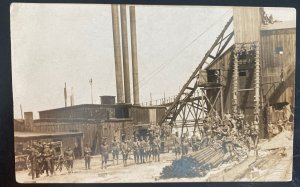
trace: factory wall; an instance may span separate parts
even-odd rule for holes
[[[270,104],[285,102],[287,102],[294,106],[294,86],[295,72],[296,50],[296,29],[281,29],[277,30],[264,30],[261,32],[262,36],[261,40],[262,50],[262,73],[263,91],[266,101],[270,101]]]
[[[160,119],[162,118],[166,111],[166,108],[164,107],[158,107],[152,106],[154,107],[148,107],[132,106],[130,110],[130,115],[133,120],[133,123],[136,124],[157,124]]]
[[[294,107],[295,62],[296,58],[295,56],[296,48],[296,30],[293,28],[289,29],[267,30],[261,30],[261,91],[262,109],[267,110],[266,105],[268,101],[270,105],[285,103],[291,105],[291,111]],[[232,85],[231,87],[232,82],[233,46],[226,51],[212,64],[206,69],[211,70],[220,70],[221,80],[224,86],[223,99],[224,97],[224,112],[232,112]],[[253,73],[254,63],[241,63],[239,66],[239,89],[248,88],[254,88],[253,81],[254,76]],[[253,120],[254,95],[254,91],[247,91],[243,92],[239,92],[239,106],[245,113],[246,119]],[[266,123],[273,120],[273,117],[267,117],[267,119],[263,119]],[[211,92],[212,98],[217,92]],[[267,115],[268,116],[274,116],[273,114]]]
[[[89,144],[92,148],[95,154],[100,153],[99,147],[101,142],[105,136],[110,147],[114,136],[120,141],[123,134],[131,137],[133,134],[133,125],[131,120],[114,120],[98,123],[90,121],[75,121],[77,120],[69,121],[45,120],[35,120],[33,127],[33,132],[84,132],[83,140],[84,144]],[[65,142],[64,140],[64,144],[70,145],[74,147],[74,145],[80,142]]]

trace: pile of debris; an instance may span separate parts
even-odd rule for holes
[[[227,163],[233,161],[240,162],[246,158],[248,154],[248,149],[243,139],[236,139],[230,143],[232,146],[230,153],[227,149],[226,144],[222,141],[213,143],[195,152],[193,152],[185,156],[178,160],[174,160],[170,166],[164,167],[162,172],[160,178],[183,178],[198,177],[202,177],[206,175],[210,170],[219,166],[223,163]]]
[[[184,156],[180,159],[178,160],[174,160],[170,166],[168,166],[164,167],[160,178],[179,178],[200,177],[205,176],[211,169],[216,167],[220,165],[223,161],[225,154],[222,149],[216,149],[212,147],[208,146],[198,151],[192,153],[186,156]]]

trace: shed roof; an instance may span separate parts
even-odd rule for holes
[[[45,139],[58,138],[65,138],[74,137],[83,136],[83,132],[65,132],[47,133],[29,132],[25,132],[15,131],[14,133],[14,137],[15,141],[20,141],[37,140]]]
[[[68,110],[72,109],[85,108],[111,108],[119,106],[115,104],[81,104],[79,105],[69,106],[65,107],[50,109],[46,110],[38,111],[39,113],[44,112],[57,111]]]
[[[296,21],[294,20],[290,20],[292,21],[286,21],[274,22],[273,24],[263,25],[262,24],[261,29],[262,31],[271,30],[287,29],[293,28],[296,28]]]

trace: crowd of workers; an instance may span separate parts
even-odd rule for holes
[[[26,152],[28,153],[30,162],[30,166],[31,170],[30,173],[32,177],[32,179],[37,178],[41,175],[41,174],[46,173],[47,176],[49,176],[49,171],[52,176],[54,174],[56,170],[60,170],[61,171],[64,165],[66,167],[69,173],[73,172],[73,162],[75,158],[73,150],[69,147],[65,150],[63,154],[57,154],[56,151],[54,144],[50,143],[44,143],[46,142],[41,143],[40,141],[38,142],[34,142],[32,146],[26,148]]]
[[[176,158],[181,155],[187,155],[189,148],[189,144],[192,148],[192,151],[196,151],[203,148],[207,146],[218,146],[223,148],[224,152],[230,155],[234,155],[233,148],[234,146],[247,147],[249,152],[252,148],[256,150],[258,142],[259,134],[259,130],[258,121],[254,120],[252,123],[248,123],[245,119],[244,115],[241,111],[240,113],[233,116],[228,113],[224,115],[223,121],[218,114],[210,117],[206,117],[203,122],[203,126],[199,129],[197,134],[195,129],[190,139],[188,139],[188,134],[186,133],[181,136],[181,138],[178,137],[178,133],[175,134],[174,142]]]
[[[225,114],[223,121],[218,114],[205,118],[203,122],[203,126],[199,127],[197,131],[194,129],[193,134],[190,138],[187,132],[180,135],[177,131],[174,136],[167,137],[172,141],[173,152],[175,153],[176,160],[189,153],[190,148],[193,152],[208,146],[216,146],[218,145],[231,155],[233,154],[233,147],[239,139],[243,141],[250,152],[251,146],[255,149],[258,143],[258,122],[256,121],[250,124],[244,120],[244,115],[240,113],[232,117],[230,114]],[[112,154],[112,164],[119,164],[119,155],[122,155],[122,161],[125,168],[128,164],[128,160],[130,156],[133,156],[134,164],[141,164],[149,162],[160,162],[161,144],[161,138],[166,139],[161,133],[152,133],[142,136],[123,137],[120,142],[115,136],[109,144],[107,138],[103,138],[100,145],[101,163],[101,168],[103,169],[107,168],[107,164],[109,159],[109,155]],[[55,171],[60,170],[65,166],[70,174],[73,172],[73,163],[75,159],[74,151],[69,147],[64,151],[57,152],[52,144],[37,142],[27,149],[29,152],[29,158],[31,165],[31,173],[32,179],[39,177],[42,173],[46,173],[47,176],[55,174]],[[92,151],[90,146],[86,144],[83,149],[85,164],[85,169],[91,169],[91,165]]]
[[[107,165],[110,149],[112,154],[113,164],[119,164],[119,156],[121,153],[122,157],[123,165],[126,166],[128,165],[127,161],[128,161],[130,155],[133,155],[135,165],[136,164],[140,164],[148,162],[152,160],[156,162],[156,161],[160,161],[160,151],[161,141],[158,134],[155,135],[151,134],[146,136],[140,136],[140,138],[133,136],[132,138],[128,137],[128,138],[123,137],[123,139],[120,143],[115,136],[111,144],[111,150],[108,144],[105,137],[100,147],[101,159],[101,168],[104,169],[108,166]],[[84,150],[85,163],[88,167],[85,168],[90,169],[90,164],[91,158],[90,152],[90,148],[87,144]]]

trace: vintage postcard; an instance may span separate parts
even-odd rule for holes
[[[296,34],[296,10],[292,8],[209,6],[188,6],[105,4],[56,4],[12,3],[10,12],[14,114],[14,134],[16,182],[21,183],[128,183],[199,182],[285,181],[292,180],[295,94]]]

